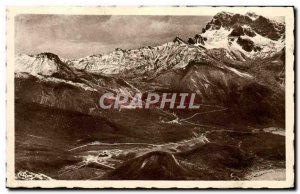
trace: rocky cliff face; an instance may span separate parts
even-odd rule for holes
[[[284,36],[285,28],[283,24],[274,21],[269,19],[262,16],[259,16],[254,13],[250,12],[244,15],[239,14],[235,14],[227,12],[221,12],[214,16],[212,20],[206,25],[205,30],[214,29],[219,29],[222,27],[228,29],[233,29],[239,26],[247,25],[248,26],[255,32],[261,35],[262,36],[269,38],[272,40],[278,40]]]
[[[279,51],[284,47],[285,29],[284,24],[279,23],[264,17],[256,15],[252,13],[248,13],[245,15],[236,14],[225,12],[221,12],[213,17],[213,19],[203,28],[201,33],[195,36],[194,41],[189,41],[196,45],[200,45],[208,49],[217,48],[222,48],[226,49],[228,57],[233,57],[231,53],[241,53],[241,54],[251,58],[262,57],[268,57]],[[244,57],[238,60],[248,60]]]

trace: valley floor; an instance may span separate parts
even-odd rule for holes
[[[57,113],[53,114],[53,110],[40,110],[28,111],[27,116],[33,118],[37,123],[17,115],[16,142],[16,178],[21,180],[32,179],[87,180],[101,179],[110,180],[280,180],[285,179],[285,142],[284,129],[276,127],[259,129],[249,127],[245,129],[224,127],[209,125],[203,125],[191,122],[187,123],[162,122],[152,123],[152,131],[132,131],[124,122],[121,126],[116,126],[112,129],[99,121],[96,126],[91,125],[90,118],[85,118],[81,115],[68,115],[64,113]],[[42,115],[48,117],[48,122],[38,117]],[[72,126],[64,126],[69,119]],[[54,126],[60,120],[60,125]],[[171,136],[176,134],[176,138]]]

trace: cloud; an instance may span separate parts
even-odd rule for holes
[[[144,46],[155,46],[173,40],[176,35],[185,39],[199,33],[201,29],[211,18],[210,16],[124,16],[74,15],[19,15],[15,17],[16,29],[16,40],[15,44],[17,52],[30,54],[44,52],[53,52],[65,58],[77,58],[93,54],[110,52],[116,48],[124,48],[122,49],[136,48]]]

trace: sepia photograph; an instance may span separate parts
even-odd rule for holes
[[[212,188],[294,188],[294,7],[101,7],[46,7],[7,7],[7,187],[52,188]]]

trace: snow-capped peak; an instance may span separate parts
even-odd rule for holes
[[[202,29],[202,33],[197,34],[194,38],[189,38],[188,43],[208,49],[224,49],[228,51],[229,55],[233,53],[241,53],[248,58],[259,57],[267,57],[281,50],[284,46],[284,25],[264,17],[251,12],[246,13],[245,15],[229,13],[230,12],[220,12],[214,16],[212,20]],[[246,57],[242,57],[244,61]]]
[[[15,58],[15,73],[20,73],[24,72],[29,73],[32,75],[52,76],[70,78],[68,79],[73,79],[75,76],[71,68],[56,55],[52,53],[41,53],[39,54],[33,55],[17,54]]]

